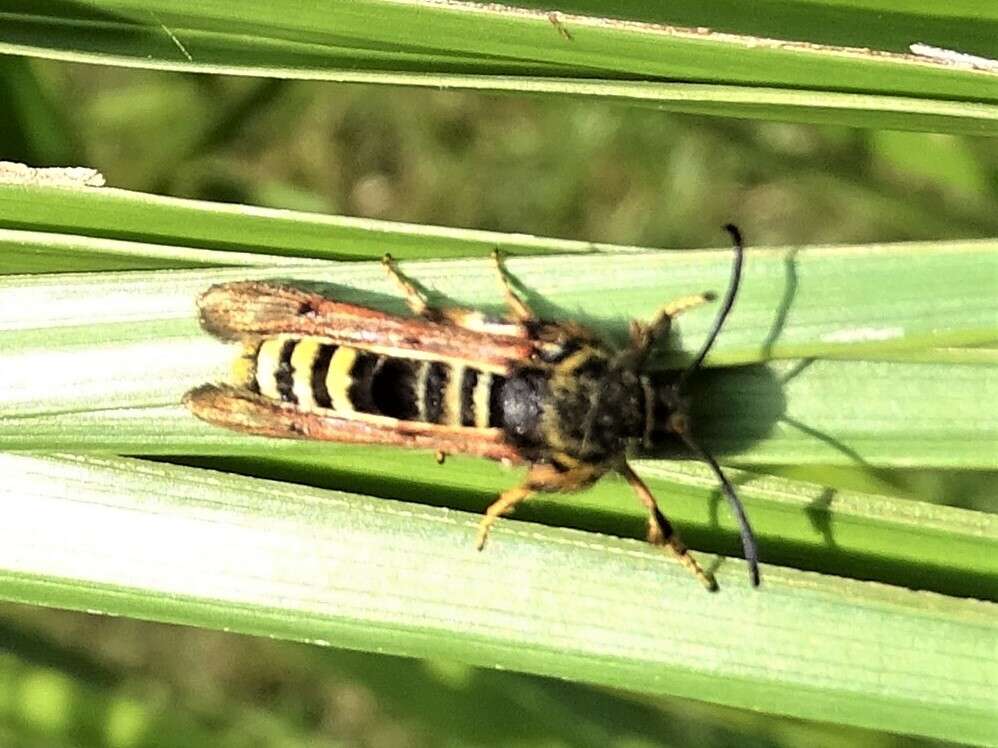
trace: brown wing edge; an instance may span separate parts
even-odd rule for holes
[[[325,318],[343,317],[350,319],[387,320],[392,316],[365,307],[332,301],[319,294],[284,284],[260,281],[239,281],[213,285],[200,295],[197,302],[202,327],[211,334],[223,340],[236,340],[249,335],[265,335],[288,331],[309,332]]]
[[[504,462],[521,463],[524,459],[515,447],[507,442],[499,429],[458,428],[358,414],[351,418],[330,414],[303,411],[291,405],[272,401],[242,389],[223,385],[206,384],[193,389],[185,394],[183,402],[196,417],[211,424],[240,432],[269,437],[306,439],[357,444],[385,444],[447,453],[473,455]]]
[[[509,366],[528,359],[534,352],[534,345],[525,335],[509,336],[468,329],[455,324],[436,322],[418,317],[401,317],[362,306],[340,302],[289,285],[258,281],[241,281],[212,286],[200,296],[198,302],[202,327],[215,337],[229,341],[282,334],[312,335],[329,338],[340,343],[402,356],[407,352],[416,352],[421,357],[451,358],[479,365],[491,371],[504,372]]]

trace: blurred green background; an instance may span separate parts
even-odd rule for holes
[[[585,102],[384,87],[197,76],[1,58],[0,101],[6,101],[0,158],[38,165],[87,165],[101,170],[111,186],[179,196],[404,221],[660,247],[718,246],[727,242],[719,226],[736,221],[752,246],[988,237],[998,235],[998,148],[993,140],[708,118]],[[682,701],[638,697],[510,673],[484,671],[450,663],[413,661],[155,624],[0,604],[0,746],[386,746],[767,746],[926,745],[931,742],[783,719]]]

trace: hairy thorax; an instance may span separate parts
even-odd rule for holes
[[[639,375],[631,369],[614,366],[612,353],[604,348],[588,344],[550,367],[524,367],[514,372],[503,386],[502,399],[503,427],[510,439],[538,459],[563,463],[608,464],[622,457],[628,441],[642,436],[646,421],[645,398]]]

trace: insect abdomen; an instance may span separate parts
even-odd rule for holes
[[[291,404],[304,411],[331,410],[341,413],[371,414],[399,419],[459,427],[489,428],[499,425],[497,396],[506,380],[502,376],[459,363],[392,356],[334,343],[323,337],[275,336],[248,343],[236,368],[236,384],[271,399]]]

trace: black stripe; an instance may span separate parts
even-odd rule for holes
[[[290,362],[294,350],[299,341],[292,339],[284,342],[281,348],[278,365],[275,374],[275,380],[276,388],[282,401],[290,403],[298,403],[297,398],[293,391],[293,378],[294,372]]]
[[[462,426],[471,427],[475,425],[474,393],[479,377],[479,372],[471,368],[465,368],[462,378],[461,387],[461,394],[460,417]]]
[[[331,398],[326,385],[326,379],[330,362],[338,346],[330,344],[322,344],[313,363],[311,375],[311,387],[314,400],[319,407],[332,408]]]
[[[502,397],[503,388],[506,381],[505,377],[493,374],[488,406],[489,410],[488,423],[490,427],[496,428],[503,426]]]
[[[424,394],[425,412],[426,422],[440,424],[443,416],[443,408],[444,394],[450,375],[450,367],[446,364],[435,361],[429,364]]]
[[[377,413],[372,393],[372,383],[382,357],[378,355],[358,350],[357,356],[350,371],[351,382],[347,391],[348,398],[356,410],[365,413]]]
[[[385,358],[381,365],[374,374],[371,389],[371,394],[376,412],[386,416],[411,421],[419,419],[418,403],[416,389],[416,383],[424,362],[409,359],[393,358]]]

